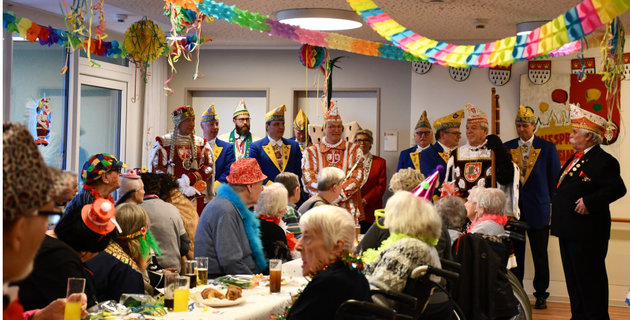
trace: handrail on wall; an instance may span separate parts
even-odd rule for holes
[[[611,221],[614,222],[619,222],[630,223],[630,218],[616,217],[611,217]]]

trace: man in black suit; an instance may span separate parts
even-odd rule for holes
[[[620,174],[620,166],[617,160],[601,148],[602,134],[607,124],[607,120],[572,104],[570,112],[572,128],[570,141],[576,152],[564,165],[560,174],[552,200],[551,233],[559,238],[560,251],[571,305],[572,319],[608,319],[608,281],[605,264],[611,225],[610,204],[625,195],[626,188]]]

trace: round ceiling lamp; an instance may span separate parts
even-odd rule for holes
[[[363,25],[362,20],[354,11],[339,9],[317,8],[300,8],[298,9],[287,9],[278,11],[274,14],[280,22],[300,27],[304,29],[323,31],[344,30],[359,28]]]

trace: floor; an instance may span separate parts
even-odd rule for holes
[[[570,319],[571,314],[570,311],[570,306],[568,303],[552,302],[547,302],[548,309],[541,310],[533,309],[533,320],[565,320]],[[630,319],[630,307],[609,307],[609,315],[611,320],[626,320]],[[536,301],[532,301],[532,307]]]

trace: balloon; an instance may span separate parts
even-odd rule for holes
[[[586,90],[586,101],[589,102],[598,100],[601,96],[601,92],[599,89],[595,88],[591,88],[591,89]]]
[[[307,45],[309,44],[304,44],[300,50],[299,58],[301,63],[311,69],[318,68],[323,62],[328,54],[327,49],[322,47]]]
[[[539,109],[544,113],[545,112],[549,109],[549,104],[545,102],[541,102],[539,105]]]
[[[566,91],[562,89],[555,89],[552,93],[552,99],[554,102],[563,104],[566,103],[567,99],[568,99],[568,95]]]
[[[598,104],[595,104],[592,106],[594,111],[597,112],[603,109],[602,105]]]

